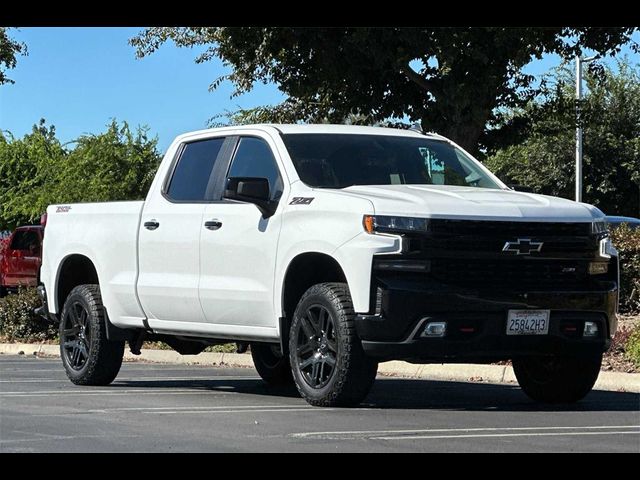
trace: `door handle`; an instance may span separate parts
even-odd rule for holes
[[[155,220],[148,221],[144,223],[144,227],[147,229],[152,231],[157,229],[160,225],[159,222],[154,219]]]
[[[221,228],[223,223],[217,220],[209,220],[211,221],[207,221],[204,223],[204,227],[210,230],[217,230]]]

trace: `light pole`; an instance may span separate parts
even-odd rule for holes
[[[581,120],[579,113],[581,107],[580,103],[582,98],[582,82],[583,64],[587,64],[598,58],[594,56],[583,58],[579,55],[576,58],[576,101],[577,99],[576,114],[577,123],[576,132],[576,166],[575,189],[575,199],[578,203],[582,201],[583,179],[582,169],[583,145],[583,130],[580,124]]]

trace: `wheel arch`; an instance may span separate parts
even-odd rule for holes
[[[282,289],[280,297],[281,302],[279,327],[281,344],[284,352],[288,347],[288,329],[296,307],[303,294],[312,286],[319,283],[336,282],[348,283],[347,277],[343,268],[335,257],[326,253],[314,251],[309,251],[298,254],[289,262],[282,280]]]
[[[70,254],[63,259],[60,263],[56,277],[54,302],[55,300],[55,311],[59,314],[61,314],[64,303],[68,295],[76,286],[86,284],[99,284],[99,277],[94,263],[88,256],[81,254]]]

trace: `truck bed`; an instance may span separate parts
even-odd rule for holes
[[[43,263],[41,277],[49,297],[49,308],[52,313],[60,313],[63,306],[57,287],[57,279],[66,263],[79,256],[86,257],[93,265],[98,275],[104,302],[111,310],[107,312],[117,326],[139,327],[143,325],[144,314],[139,304],[136,292],[136,282],[138,274],[138,237],[140,221],[144,201],[125,202],[92,203],[53,205],[47,209],[46,233],[43,248]],[[51,266],[56,266],[58,271],[51,271]]]

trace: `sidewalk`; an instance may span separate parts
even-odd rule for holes
[[[465,382],[481,382],[501,384],[516,384],[516,380],[511,366],[463,364],[440,364],[416,365],[400,361],[391,361],[380,364],[378,372],[382,375],[409,378]],[[225,353],[204,353],[194,356],[183,356],[172,350],[143,350],[140,356],[132,355],[129,351],[125,351],[125,361],[142,361],[158,363],[185,364],[242,367],[253,367],[251,355],[247,354]],[[640,393],[640,373],[601,372],[594,389],[601,390]],[[0,354],[13,355],[21,354],[28,355],[59,356],[59,345],[21,344],[0,344]]]

